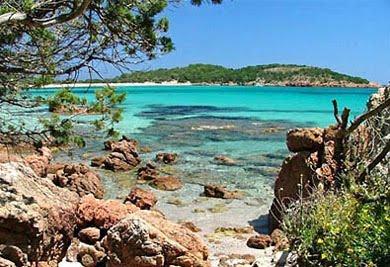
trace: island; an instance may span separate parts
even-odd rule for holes
[[[217,65],[205,64],[191,64],[185,67],[177,67],[168,69],[164,68],[146,71],[136,71],[123,74],[110,80],[111,83],[140,83],[175,84],[210,85],[238,85],[261,86],[286,86],[309,87],[379,87],[379,85],[361,77],[356,77],[336,72],[326,68],[322,68],[304,65],[288,64],[273,64],[250,66],[235,69]]]

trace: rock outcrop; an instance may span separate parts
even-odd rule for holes
[[[112,267],[131,266],[154,267],[174,266],[191,267],[205,267],[210,266],[208,260],[208,251],[205,245],[196,235],[186,228],[166,220],[161,214],[151,211],[140,211],[127,217],[111,228],[108,232],[107,236],[104,241],[104,246],[107,252],[107,266]]]
[[[141,161],[141,160],[137,151],[137,147],[138,143],[134,140],[126,137],[122,137],[121,141],[109,141],[105,142],[105,149],[111,151],[107,156],[94,158],[91,162],[91,166],[99,167],[110,170],[115,171],[128,171],[132,169],[138,165]]]
[[[301,197],[305,197],[321,182],[327,187],[333,184],[335,179],[335,174],[337,170],[337,165],[335,149],[338,136],[338,129],[333,126],[323,129],[315,128],[299,129],[289,131],[287,135],[287,145],[290,151],[296,153],[287,157],[283,163],[280,171],[275,181],[274,192],[275,197],[270,211],[269,222],[270,231],[278,227],[282,218],[282,211],[285,206]]]
[[[157,199],[153,192],[142,189],[138,187],[134,187],[126,198],[124,202],[125,204],[129,203],[133,204],[141,209],[145,209],[149,210],[152,207],[157,203]]]
[[[204,196],[209,197],[215,198],[230,199],[242,199],[243,197],[243,192],[237,190],[233,191],[228,190],[227,188],[221,185],[209,184],[211,185],[205,185],[204,188]]]
[[[86,195],[91,194],[100,199],[104,197],[104,189],[100,178],[98,174],[89,169],[86,165],[82,164],[65,164],[64,166],[56,171],[54,175],[49,175],[52,179],[55,184],[61,187],[65,187],[72,191],[76,192],[78,195],[82,197]]]
[[[75,216],[79,201],[79,198],[77,194],[66,189],[58,187],[52,183],[49,179],[38,177],[35,172],[25,165],[18,163],[6,163],[0,165],[0,199],[2,204],[0,208],[0,244],[17,247],[28,256],[28,262],[51,261],[57,262],[65,255],[66,249],[71,241],[77,220]]]

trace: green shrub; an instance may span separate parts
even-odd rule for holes
[[[291,248],[298,256],[300,266],[390,266],[390,219],[389,190],[386,177],[377,176],[372,179],[384,181],[385,188],[380,195],[374,192],[376,188],[362,188],[366,185],[356,185],[337,191],[330,191],[326,193],[320,190],[315,193],[307,200],[301,201],[289,209],[284,219],[283,227],[291,243]],[[363,190],[367,195],[360,194]]]

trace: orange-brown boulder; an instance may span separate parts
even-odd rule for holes
[[[126,198],[124,202],[125,204],[129,203],[133,204],[141,209],[149,209],[155,205],[157,203],[157,199],[153,192],[142,189],[138,187],[134,187]]]
[[[108,229],[115,224],[128,215],[140,209],[131,204],[124,204],[117,200],[101,200],[97,199],[91,195],[87,195],[81,199],[79,207],[77,211],[78,219],[78,224],[80,228],[84,228],[84,226],[93,226],[102,229]]]
[[[255,236],[250,237],[247,241],[247,246],[253,248],[260,249],[264,249],[272,245],[272,240],[270,236],[268,235],[260,234]]]
[[[26,164],[39,176],[44,178],[47,174],[47,169],[49,164],[52,159],[52,155],[51,150],[45,147],[42,147],[37,150],[38,153],[33,154],[28,156],[24,159]]]
[[[98,241],[100,240],[101,236],[100,229],[95,227],[88,227],[79,231],[78,236],[80,240],[81,241],[88,244],[94,244]]]
[[[156,167],[152,163],[148,162],[145,166],[141,167],[137,170],[137,179],[141,181],[148,181],[156,179],[158,176],[158,171]]]
[[[207,197],[217,198],[228,199],[241,199],[243,198],[243,194],[242,192],[237,190],[233,191],[228,190],[227,188],[221,185],[209,184],[211,185],[205,185],[204,188],[204,195]]]
[[[138,165],[141,161],[141,160],[137,151],[137,141],[128,138],[124,136],[121,140],[117,141],[109,141],[105,142],[105,149],[112,152],[106,156],[102,157],[96,157],[92,159],[91,164],[92,166],[99,167],[114,171],[128,171],[132,169]]]
[[[282,219],[282,212],[285,206],[293,201],[297,200],[300,196],[305,197],[311,192],[312,186],[318,182],[317,176],[315,171],[318,161],[317,153],[304,152],[300,152],[292,156],[287,157],[283,163],[280,171],[275,181],[274,190],[274,195],[275,197],[270,210],[269,221],[269,227],[271,231],[279,226]]]
[[[112,267],[138,266],[147,267],[181,266],[186,267],[206,267],[210,266],[208,259],[208,252],[207,248],[200,238],[186,228],[166,220],[161,214],[153,211],[140,211],[128,216],[110,229],[104,241],[104,245],[107,252],[107,266]]]
[[[0,208],[0,244],[17,247],[28,256],[28,262],[51,261],[58,262],[65,254],[67,247],[72,239],[77,220],[76,213],[79,201],[79,196],[75,193],[68,190],[56,186],[49,179],[38,177],[35,172],[28,167],[18,163],[6,163],[0,165],[0,200],[2,204]]]
[[[104,194],[104,188],[102,184],[101,180],[98,174],[89,169],[86,165],[82,164],[65,164],[63,168],[58,170],[52,178],[53,182],[57,185],[61,187],[65,187],[72,191],[76,192],[78,195],[82,197],[86,195],[91,194],[98,198],[103,198]]]
[[[292,152],[308,151],[312,152],[317,151],[323,146],[323,129],[319,128],[299,128],[291,130],[287,133],[287,145],[288,149]]]

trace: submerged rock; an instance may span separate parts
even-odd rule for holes
[[[52,183],[49,179],[38,177],[30,168],[18,163],[8,163],[4,164],[0,164],[0,200],[2,204],[0,208],[0,243],[6,245],[18,247],[21,251],[27,255],[29,262],[50,261],[58,262],[65,254],[67,246],[70,244],[77,221],[76,212],[79,202],[79,198],[77,194],[66,189],[58,187]]]
[[[98,174],[89,169],[86,165],[82,164],[65,164],[62,169],[57,170],[52,179],[55,184],[61,187],[65,187],[72,191],[76,192],[80,196],[82,197],[86,195],[91,194],[98,198],[103,198],[104,194],[104,189],[102,183]]]
[[[167,164],[171,164],[176,162],[178,157],[177,153],[161,153],[163,152],[156,154],[156,161],[159,162]]]
[[[111,267],[130,266],[160,267],[169,266],[182,266],[205,267],[210,266],[208,259],[208,251],[206,247],[199,237],[186,228],[171,222],[167,220],[159,213],[151,211],[140,211],[128,216],[110,229],[104,242],[108,257],[107,266]]]
[[[217,185],[212,184],[208,185],[205,185],[204,188],[204,195],[207,197],[219,198],[226,199],[242,199],[243,197],[243,192],[237,190],[233,191],[230,191],[225,187],[221,185]]]
[[[160,176],[162,177],[158,177],[152,181],[152,185],[158,189],[160,190],[169,191],[174,191],[179,189],[182,188],[183,185],[180,179],[174,176]]]
[[[231,166],[236,165],[236,161],[226,156],[222,155],[217,155],[219,156],[215,156],[214,159],[215,163],[222,165],[224,165]]]
[[[127,203],[131,203],[135,205],[141,209],[149,209],[154,206],[157,202],[157,199],[153,192],[149,191],[136,187],[134,187],[126,198],[124,202],[125,204]]]

